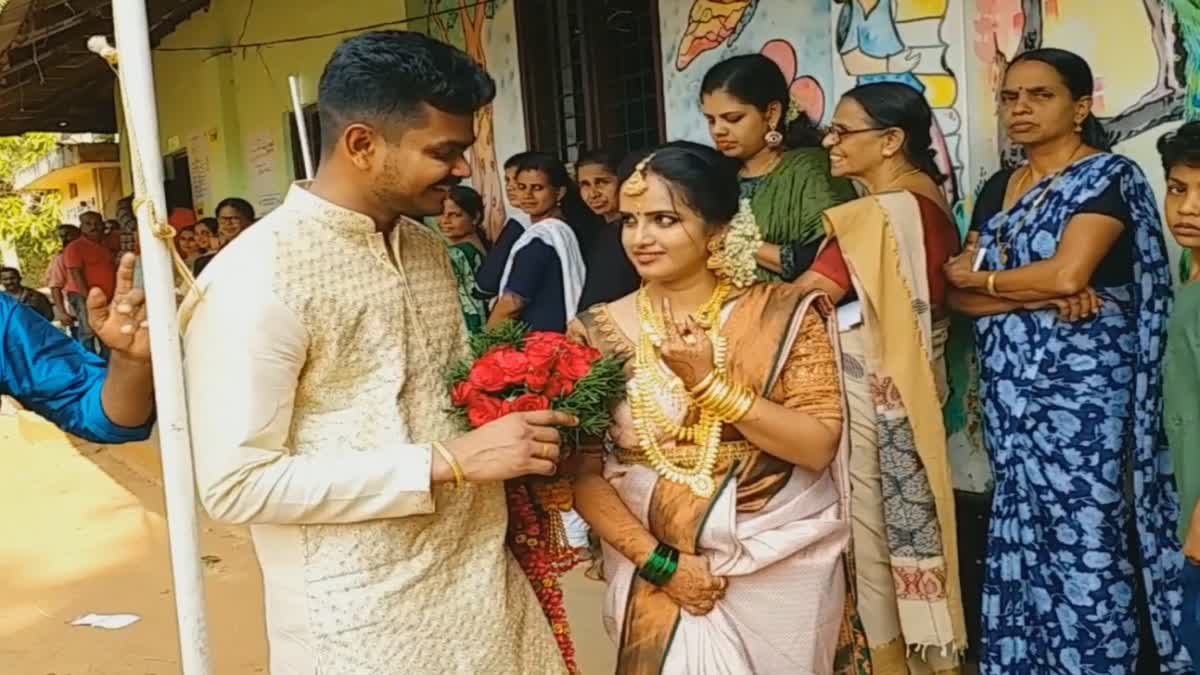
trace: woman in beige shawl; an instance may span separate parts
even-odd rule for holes
[[[827,242],[810,269],[796,281],[801,291],[824,290],[838,304],[850,425],[853,540],[858,614],[865,629],[873,674],[880,675],[955,672],[966,641],[958,574],[955,516],[941,404],[945,394],[946,284],[941,265],[959,250],[958,234],[939,188],[941,182],[930,151],[931,112],[922,95],[902,84],[877,82],[848,91],[837,107],[825,140],[834,174],[851,178],[865,188],[867,196],[825,212]]]
[[[588,454],[575,484],[575,506],[603,542],[603,567],[608,583],[604,614],[606,629],[619,646],[619,675],[692,674],[825,675],[832,672],[841,642],[847,593],[842,555],[849,539],[842,400],[831,305],[819,294],[805,296],[786,284],[756,284],[753,254],[761,240],[747,205],[739,209],[735,166],[709,147],[674,142],[640,163],[622,186],[623,244],[645,282],[641,291],[583,314],[572,327],[574,334],[607,353],[629,356],[629,403],[619,415],[606,453]]]

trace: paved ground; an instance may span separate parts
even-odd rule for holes
[[[0,413],[0,525],[0,675],[172,675],[180,673],[163,503],[156,450],[152,444],[105,448],[72,440],[31,414]],[[246,529],[202,521],[202,553],[205,557],[213,671],[214,675],[266,673],[266,651],[261,605],[261,580]],[[581,667],[587,675],[612,673],[614,652],[599,623],[601,585],[574,573],[567,579],[566,589]],[[70,626],[71,620],[88,613],[106,614],[133,613],[142,617],[138,624],[116,631]]]

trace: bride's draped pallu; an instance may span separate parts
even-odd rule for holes
[[[959,581],[954,501],[942,408],[946,392],[944,353],[949,323],[934,318],[927,245],[926,226],[920,197],[906,190],[863,197],[825,212],[826,233],[839,247],[858,301],[840,309],[845,386],[849,412],[854,567],[858,610],[868,641],[872,671],[878,675],[902,675],[957,671],[966,636]]]
[[[988,675],[1039,675],[1050,672],[1133,673],[1139,646],[1139,604],[1144,596],[1164,672],[1191,673],[1177,634],[1182,600],[1180,582],[1182,557],[1175,531],[1179,510],[1162,423],[1161,367],[1171,296],[1170,272],[1155,199],[1141,170],[1128,159],[1108,153],[1080,160],[1055,179],[1049,178],[980,226],[980,245],[986,253],[983,269],[1002,270],[1027,266],[1054,257],[1068,220],[1115,183],[1128,210],[1133,242],[1132,283],[1095,288],[1103,303],[1098,317],[1077,322],[1061,321],[1054,310],[1026,311],[982,317],[976,323],[988,443],[995,473],[995,494],[990,525],[984,601],[983,674]],[[1001,261],[996,234],[1010,238],[1007,264]],[[1131,525],[1136,525],[1136,551],[1128,546]]]
[[[608,586],[604,608],[605,627],[619,646],[618,675],[691,674],[827,675],[838,657],[848,659],[844,611],[847,599],[843,555],[850,536],[845,444],[829,468],[815,474],[785,462],[744,441],[732,426],[726,426],[714,478],[718,489],[712,497],[699,497],[688,487],[660,477],[639,451],[618,450],[605,457],[605,475],[633,514],[656,538],[686,553],[706,556],[715,575],[729,578],[727,593],[707,616],[693,616],[682,611],[665,593],[638,577],[635,565],[609,546],[603,546],[603,567]],[[841,424],[843,411],[835,322],[827,299],[822,296],[803,297],[793,288],[780,285],[756,285],[726,306],[720,331],[727,340],[731,378],[782,405]],[[579,317],[588,341],[603,351],[629,356],[635,347],[608,312],[604,304]],[[675,463],[697,448],[672,448]]]

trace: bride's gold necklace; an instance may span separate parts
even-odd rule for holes
[[[666,372],[658,353],[666,334],[666,319],[656,309],[648,291],[644,287],[638,292],[637,303],[641,329],[635,357],[634,374],[630,389],[630,400],[634,424],[641,448],[651,467],[663,478],[688,486],[696,496],[709,497],[715,492],[714,470],[719,451],[723,423],[717,415],[697,406],[680,379]],[[731,282],[722,279],[709,299],[692,315],[705,330],[714,348],[714,368],[725,369],[727,357],[726,341],[720,334],[720,314],[733,289]],[[700,454],[693,466],[680,466],[667,458],[659,441],[663,436],[702,448]],[[699,407],[698,421],[690,425],[676,423],[671,416],[682,412],[684,422],[692,417]],[[669,412],[664,410],[660,398],[663,394],[668,397],[673,409]]]

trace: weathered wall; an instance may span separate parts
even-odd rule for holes
[[[761,52],[775,59],[792,85],[793,96],[815,119],[825,119],[831,110],[832,48],[829,38],[830,0],[734,0],[730,2],[713,2],[709,0],[662,0],[659,5],[667,131],[668,138],[710,142],[706,124],[699,107],[700,84],[706,71],[720,61],[737,54]]]
[[[187,148],[193,176],[193,194],[197,209],[210,216],[217,202],[228,196],[245,196],[263,213],[278,203],[294,176],[288,118],[292,108],[287,76],[299,74],[304,104],[315,102],[319,77],[331,52],[348,34],[245,49],[217,49],[201,51],[165,51],[187,47],[258,43],[399,20],[406,16],[403,2],[367,2],[331,3],[314,0],[273,0],[248,3],[243,0],[213,0],[208,10],[195,15],[164,40],[153,56],[162,150],[166,154]]]

